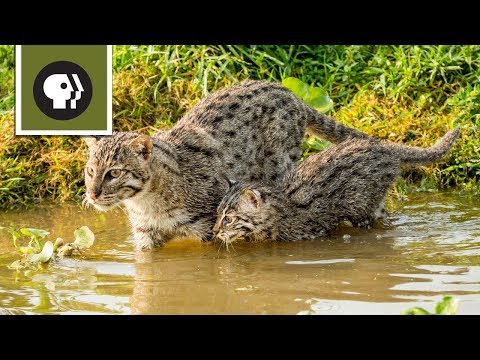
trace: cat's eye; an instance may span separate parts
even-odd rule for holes
[[[225,215],[224,221],[226,225],[231,225],[229,224],[233,223],[234,219],[233,217],[227,215],[226,217]]]
[[[86,170],[87,170],[87,174],[90,176],[93,176],[94,175],[94,171],[92,167],[87,167]]]
[[[122,174],[122,170],[118,169],[111,169],[109,173],[111,177],[117,178],[118,177]]]

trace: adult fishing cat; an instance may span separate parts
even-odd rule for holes
[[[279,186],[264,185],[240,181],[233,184],[219,206],[217,220],[213,231],[217,238],[228,244],[240,238],[252,241],[292,241],[314,239],[325,235],[342,221],[346,221],[355,226],[370,226],[374,220],[384,217],[386,213],[384,207],[385,199],[388,190],[399,175],[403,164],[422,165],[433,163],[447,154],[459,134],[459,128],[450,131],[434,145],[428,148],[409,147],[376,140],[353,139],[330,147],[323,151],[309,157],[295,170],[290,173]]]
[[[301,145],[306,131],[335,143],[349,138],[369,138],[369,136],[341,124],[309,107],[289,90],[278,83],[259,81],[246,81],[228,88],[214,92],[198,103],[169,130],[150,136],[129,132],[120,132],[98,139],[94,137],[84,138],[89,147],[90,155],[85,168],[86,198],[89,203],[104,211],[123,203],[127,209],[137,248],[151,248],[177,237],[196,237],[206,240],[211,239],[211,230],[215,221],[217,206],[228,189],[224,177],[248,181],[279,182],[301,157]]]

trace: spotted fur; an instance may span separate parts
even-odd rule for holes
[[[217,218],[213,231],[218,239],[228,244],[241,238],[251,241],[292,241],[314,239],[327,234],[341,222],[355,226],[370,227],[374,221],[386,216],[385,199],[388,190],[400,173],[402,165],[426,165],[439,160],[447,154],[459,134],[459,128],[450,131],[432,147],[426,148],[410,147],[373,140],[352,139],[330,147],[325,150],[306,159],[298,168],[287,175],[282,183],[276,186],[240,181],[233,184],[218,207]]]
[[[216,214],[216,208],[228,188],[225,177],[276,184],[295,166],[301,155],[301,146],[306,130],[335,143],[350,138],[370,138],[364,134],[341,124],[309,107],[289,90],[277,83],[258,81],[246,81],[213,93],[198,103],[171,129],[149,137],[130,132],[121,132],[102,138],[86,138],[90,151],[90,156],[85,170],[87,201],[102,211],[124,203],[128,212],[137,248],[152,248],[177,237],[196,237],[209,241]],[[111,179],[111,169],[120,169],[122,176]]]

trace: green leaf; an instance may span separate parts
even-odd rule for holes
[[[29,246],[21,246],[17,249],[23,254],[33,254],[35,253],[35,249]]]
[[[43,246],[35,237],[31,237],[31,239],[28,244],[28,247],[34,248],[34,246],[40,251],[41,251]]]
[[[385,71],[385,69],[374,67],[369,67],[365,69],[365,72],[368,74],[383,74]]]
[[[14,262],[9,265],[8,266],[9,269],[15,270],[19,270],[24,268],[25,267],[25,263],[20,260],[15,260]]]
[[[57,238],[54,244],[54,246],[53,250],[56,251],[57,251],[57,249],[65,244],[64,240],[61,238]]]
[[[437,303],[435,309],[435,313],[438,315],[455,315],[458,309],[459,303],[459,301],[450,296],[444,296],[442,301]]]
[[[47,231],[42,229],[26,228],[21,228],[20,231],[22,234],[30,236],[38,237],[42,238],[48,235],[50,233]]]
[[[333,106],[333,102],[330,98],[327,93],[322,87],[316,87],[310,86],[304,99],[307,104],[314,108],[318,111],[324,113],[330,110]]]
[[[54,246],[52,242],[48,241],[44,244],[42,251],[38,254],[32,254],[27,257],[28,261],[35,263],[44,263],[49,261],[52,256],[54,252]]]
[[[3,229],[7,231],[11,234],[15,241],[21,237],[22,237],[22,235],[19,231],[14,228],[10,227],[0,227],[0,229]]]
[[[296,78],[292,77],[288,77],[282,81],[282,85],[286,87],[290,90],[297,96],[303,100],[307,92],[308,92],[309,86],[300,80]]]
[[[78,246],[78,248],[82,249],[91,247],[93,245],[95,237],[94,233],[86,226],[82,226],[81,228],[77,229],[74,233],[75,240],[72,244]]]
[[[331,144],[329,142],[325,140],[319,139],[314,136],[309,136],[309,137],[305,142],[304,146],[312,148],[319,151],[324,149]]]
[[[326,112],[333,107],[333,102],[330,98],[327,93],[323,88],[319,87],[310,86],[298,79],[293,77],[289,77],[282,81],[282,85],[290,89],[293,93],[304,101],[310,106],[314,108],[320,112]]]
[[[1,228],[6,230],[12,235],[13,239],[13,243],[15,247],[15,248],[19,249],[19,247],[17,244],[17,240],[22,237],[22,234],[17,230],[11,227],[3,227]]]
[[[57,252],[57,256],[62,257],[67,256],[71,256],[74,250],[71,244],[70,243],[59,247]]]
[[[430,313],[426,310],[422,308],[418,307],[414,307],[403,310],[401,313],[403,315],[430,315]]]

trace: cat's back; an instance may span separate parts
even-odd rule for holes
[[[390,151],[378,142],[360,139],[352,139],[342,143],[334,145],[306,159],[289,177],[284,184],[286,193],[294,200],[301,203],[307,201],[322,202],[327,201],[352,202],[357,198],[375,198],[376,194],[383,193],[391,184],[394,178],[399,174],[401,163]]]
[[[353,167],[358,167],[360,164],[365,165],[370,162],[374,162],[380,159],[378,153],[381,148],[371,141],[360,139],[352,139],[341,143],[330,146],[319,152],[310,156],[301,163],[295,171],[291,173],[290,182],[299,182],[307,184],[313,182],[322,182],[327,178],[332,177],[335,172],[344,172]]]
[[[246,80],[228,87],[217,90],[211,93],[201,100],[179,120],[178,124],[183,126],[188,125],[219,129],[232,126],[238,128],[239,123],[244,120],[242,115],[257,115],[258,121],[264,113],[266,115],[273,112],[282,104],[286,105],[289,102],[298,100],[293,93],[279,83],[260,80]],[[248,127],[250,124],[241,124]]]
[[[275,181],[283,176],[301,155],[300,145],[304,135],[306,119],[305,114],[298,110],[301,106],[304,110],[305,106],[290,90],[275,82],[247,80],[221,90],[215,91],[199,102],[171,129],[160,136],[170,143],[180,147],[185,152],[206,160],[203,164],[213,169],[213,164],[207,159],[218,154],[222,162],[221,169],[214,170],[223,172],[232,179],[252,181],[257,180]]]

